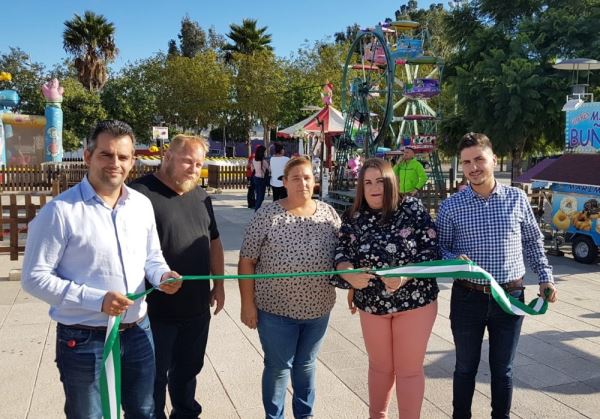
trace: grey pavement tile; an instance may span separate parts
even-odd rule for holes
[[[562,348],[553,346],[535,337],[535,334],[531,335],[521,335],[518,345],[518,352],[533,359],[535,359],[546,364],[550,364],[556,362],[560,362],[568,358],[577,356]]]
[[[50,322],[50,318],[48,314],[49,305],[36,299],[35,301],[28,303],[14,304],[10,312],[7,316],[4,323],[4,327],[31,324],[47,324]]]
[[[48,325],[34,324],[36,325],[4,326],[0,332],[0,369],[2,376],[0,383],[0,393],[2,397],[2,408],[4,417],[8,418],[25,417],[32,396],[39,365],[48,331]]]
[[[235,407],[229,398],[227,391],[223,386],[216,371],[215,370],[209,357],[205,357],[205,361],[203,369],[197,378],[196,398],[202,406],[203,410],[202,416],[207,418],[211,417],[236,418],[238,417]]]
[[[21,288],[20,282],[6,281],[0,281],[0,284],[2,291],[0,294],[0,306],[8,305],[9,306],[13,304]]]
[[[595,378],[600,378],[600,364],[597,359],[595,362],[582,358],[577,357],[575,358],[570,358],[558,363],[552,365],[552,367],[568,376],[572,377],[578,381],[583,381]]]
[[[334,374],[353,392],[355,396],[359,398],[366,404],[368,403],[368,365],[364,364],[355,368],[339,370],[335,371]],[[329,390],[324,390],[328,392],[329,394]]]
[[[55,347],[56,331],[54,323],[50,325],[39,368],[32,396],[31,405],[27,417],[30,418],[58,418],[63,416],[64,395],[62,387],[60,383],[59,373],[55,363]]]
[[[10,311],[11,311],[12,307],[11,305],[0,305],[0,328],[2,327],[4,323],[6,318]]]
[[[580,382],[574,382],[545,388],[543,392],[554,398],[558,398],[563,403],[567,405],[580,414],[580,416],[572,416],[575,417],[582,417],[597,418],[600,411],[600,397],[598,397],[598,391],[584,383]]]
[[[349,347],[345,350],[336,352],[325,352],[319,354],[319,360],[329,368],[334,371],[337,371],[345,369],[352,369],[369,362],[367,355],[356,347]]]
[[[422,406],[421,413],[421,417],[425,419],[445,419],[451,417],[451,413],[446,413],[437,406],[433,404],[426,399],[425,399]]]
[[[514,369],[514,377],[534,389],[542,389],[547,387],[570,383],[574,382],[575,379],[549,366],[540,364],[525,365]]]
[[[525,419],[547,419],[584,418],[576,410],[571,407],[541,391],[528,388],[522,388],[516,381],[513,396],[513,400],[511,409],[511,413],[516,414]]]

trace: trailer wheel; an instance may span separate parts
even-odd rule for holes
[[[578,235],[573,239],[572,246],[572,251],[574,259],[579,262],[589,264],[594,263],[598,255],[598,248],[590,237],[583,235]]]

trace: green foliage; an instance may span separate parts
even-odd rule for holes
[[[457,127],[465,126],[470,130],[485,132],[494,142],[496,151],[502,154],[511,154],[518,174],[520,161],[525,153],[551,149],[563,143],[563,115],[561,108],[568,90],[567,76],[551,67],[559,59],[587,56],[594,58],[600,56],[600,36],[596,27],[600,19],[600,7],[597,1],[587,0],[560,1],[556,0],[522,0],[511,2],[496,0],[479,0],[454,9],[444,20],[448,38],[454,46],[453,53],[449,58],[449,82],[458,99],[456,115],[442,126],[446,138],[455,135]]]
[[[78,150],[82,145],[82,140],[88,136],[91,127],[95,125],[98,121],[107,119],[108,115],[102,105],[100,97],[98,93],[87,90],[79,81],[73,78],[68,78],[61,81],[64,91],[62,107],[63,109],[63,148],[67,151]]]
[[[247,54],[251,54],[257,51],[267,50],[272,51],[272,47],[270,44],[272,39],[270,34],[266,33],[267,27],[257,28],[257,20],[244,18],[241,25],[235,24],[230,24],[230,31],[226,36],[231,39],[232,43],[226,45],[222,48],[230,53],[230,59],[234,53]]]
[[[115,59],[118,53],[114,39],[115,27],[104,16],[96,14],[90,11],[86,11],[83,16],[75,14],[72,20],[64,22],[65,28],[63,35],[63,47],[67,53],[71,54],[75,57],[74,65],[77,70],[79,81],[89,90],[99,91],[108,80],[107,65]]]
[[[235,53],[233,58],[237,68],[237,73],[234,83],[236,107],[240,112],[249,116],[251,120],[260,121],[266,132],[270,128],[275,126],[280,108],[283,104],[283,97],[281,93],[285,88],[281,62],[275,58],[274,54],[268,50],[260,50],[250,54]]]
[[[20,103],[17,110],[25,114],[40,115],[44,113],[45,100],[41,92],[41,86],[45,81],[44,73],[45,69],[43,65],[39,63],[31,62],[29,55],[18,48],[14,48],[10,47],[8,52],[0,54],[0,71],[11,73],[12,77],[12,81],[8,82],[0,82],[0,89],[12,89],[16,90],[21,99]]]
[[[182,57],[173,57],[167,60],[160,81],[159,95],[160,99],[157,104],[159,112],[169,124],[178,124],[185,128],[198,129],[206,127],[220,118],[223,110],[227,108],[231,76],[228,71],[218,60],[216,53],[212,51],[204,51],[192,58]]]
[[[150,128],[154,125],[155,116],[159,114],[158,105],[161,81],[164,74],[165,56],[158,55],[151,58],[143,60],[123,69],[117,76],[112,78],[106,85],[101,95],[102,103],[110,118],[126,121],[131,125],[135,133],[137,141],[144,144],[148,144],[152,141]]]
[[[182,56],[192,58],[201,52],[206,49],[206,33],[196,21],[191,20],[189,16],[185,16],[181,22],[181,29],[178,37],[180,41],[180,51]]]

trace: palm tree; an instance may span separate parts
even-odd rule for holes
[[[257,20],[244,18],[241,25],[235,24],[230,24],[230,31],[227,35],[234,43],[225,45],[223,49],[228,52],[228,57],[231,57],[232,53],[236,52],[244,54],[253,54],[255,51],[266,50],[272,51],[273,49],[270,44],[272,40],[270,34],[264,33],[267,31],[267,27],[257,28]]]
[[[85,88],[91,91],[100,90],[105,84],[107,80],[107,65],[115,59],[118,53],[114,40],[115,26],[103,16],[87,10],[82,16],[76,14],[72,20],[64,22],[65,28],[63,35],[63,47],[66,52],[75,56],[74,64],[78,74],[78,78]]]

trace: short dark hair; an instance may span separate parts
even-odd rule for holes
[[[458,148],[458,154],[460,155],[463,150],[470,147],[477,146],[490,149],[493,153],[493,147],[491,141],[485,134],[481,133],[469,132],[463,136],[459,143]]]
[[[132,147],[135,148],[135,136],[132,127],[124,122],[117,120],[105,120],[97,123],[95,127],[91,131],[90,136],[87,142],[86,148],[91,154],[95,150],[98,138],[101,134],[106,133],[116,138],[117,137],[129,136],[132,141]]]
[[[276,154],[280,154],[284,149],[284,145],[279,143],[277,143],[274,145],[274,149]]]

